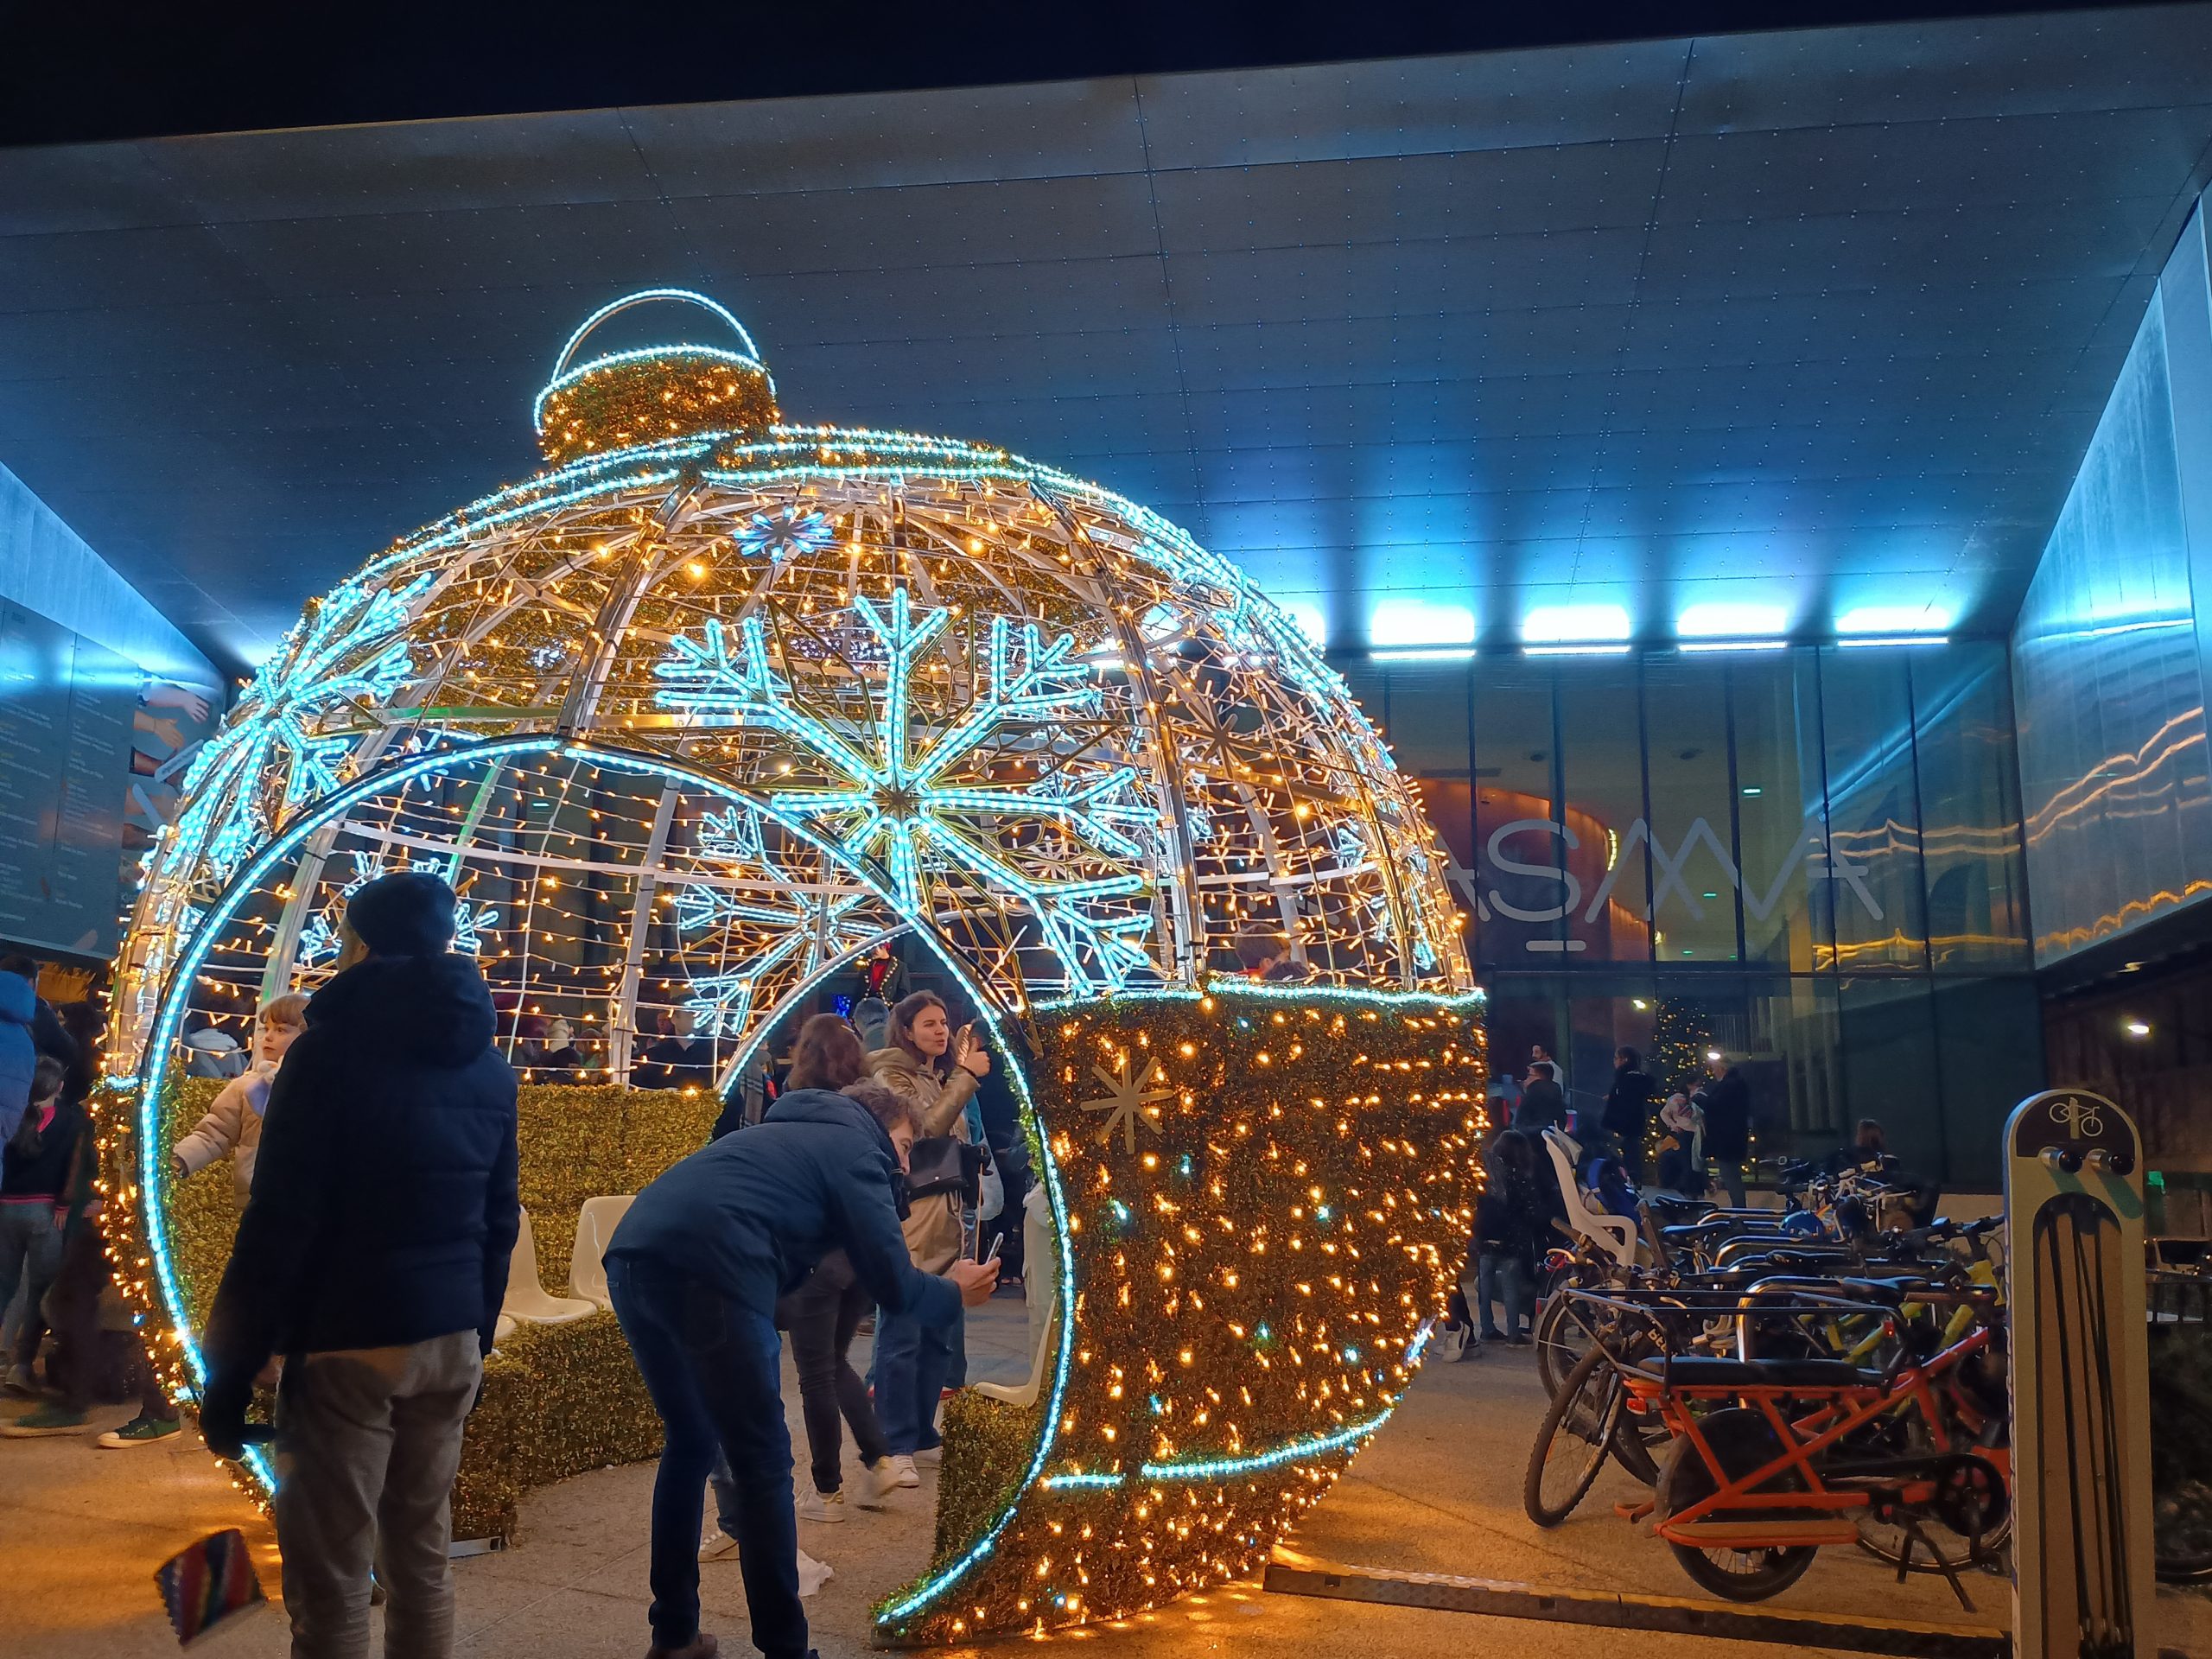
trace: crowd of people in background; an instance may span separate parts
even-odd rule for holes
[[[1571,1107],[1559,1064],[1543,1043],[1535,1043],[1521,1072],[1500,1071],[1489,1091],[1492,1131],[1484,1150],[1485,1177],[1460,1285],[1446,1328],[1455,1349],[1459,1341],[1523,1343],[1545,1256],[1576,1236],[1567,1217],[1567,1197],[1545,1136],[1557,1134],[1583,1200],[1605,1212],[1635,1222],[1644,1188],[1694,1199],[1715,1192],[1739,1208],[1745,1202],[1744,1166],[1751,1148],[1751,1113],[1749,1085],[1739,1065],[1719,1051],[1707,1051],[1702,1077],[1659,1081],[1634,1046],[1618,1047],[1607,1088],[1595,1109]]]
[[[97,1436],[98,1446],[118,1451],[168,1440],[181,1431],[180,1417],[150,1370],[108,1268],[96,1154],[86,1107],[94,1078],[100,1018],[86,1001],[53,1006],[38,994],[39,965],[26,956],[0,957],[0,1390],[35,1403],[0,1428],[0,1438],[27,1439],[85,1435],[101,1406],[136,1397],[137,1414]]]

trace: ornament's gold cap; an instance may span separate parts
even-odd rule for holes
[[[651,289],[626,296],[594,313],[570,339],[556,364],[552,378],[539,394],[533,412],[541,448],[549,461],[557,465],[593,454],[702,433],[759,433],[780,418],[772,381],[743,326],[724,308],[703,296],[679,289]],[[741,343],[742,350],[687,343],[660,345],[605,355],[569,366],[585,335],[617,313],[647,301],[679,300],[706,308],[728,324]]]

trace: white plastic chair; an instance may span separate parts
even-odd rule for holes
[[[569,1286],[571,1294],[602,1308],[612,1308],[603,1259],[616,1227],[632,1202],[634,1195],[597,1196],[586,1200],[580,1211],[569,1268]]]
[[[1053,1230],[1041,1188],[1033,1187],[1024,1202],[1024,1274],[1026,1289],[1032,1294],[1029,1329],[1033,1350],[1031,1376],[1020,1385],[980,1383],[971,1385],[976,1392],[993,1401],[1023,1407],[1033,1406],[1040,1395],[1043,1379],[1050,1362],[1059,1308],[1059,1300]],[[1040,1322],[1033,1294],[1041,1288],[1045,1304]]]
[[[560,1324],[581,1319],[598,1311],[596,1305],[588,1300],[552,1296],[545,1291],[538,1275],[532,1230],[526,1209],[520,1215],[519,1228],[511,1262],[502,1313],[523,1323]]]
[[[1020,1386],[980,1382],[970,1385],[973,1391],[988,1399],[1019,1407],[1033,1407],[1039,1398],[1054,1344],[1059,1300],[1056,1290],[1039,1340],[1035,1344],[1031,1373],[1027,1382]],[[1025,1257],[1025,1274],[1040,1270],[1033,1259]],[[1042,1270],[1052,1271],[1049,1265]]]
[[[1556,1128],[1548,1128],[1542,1132],[1560,1187],[1569,1226],[1612,1255],[1624,1266],[1634,1266],[1637,1255],[1637,1230],[1633,1223],[1594,1206],[1581,1192],[1574,1177],[1574,1158],[1566,1137]]]

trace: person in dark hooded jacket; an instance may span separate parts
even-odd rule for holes
[[[452,1646],[449,1505],[466,1418],[479,1391],[518,1229],[516,1078],[492,1045],[496,1014],[474,960],[448,953],[454,931],[454,893],[435,876],[410,871],[378,877],[350,899],[345,966],[308,1003],[306,1025],[270,1088],[249,1200],[203,1338],[208,1373],[200,1407],[202,1434],[219,1455],[241,1456],[253,1380],[272,1354],[285,1357],[275,1418],[276,1517],[295,1659],[366,1652],[372,1569],[387,1593],[385,1651],[435,1659]]]
[[[775,1307],[832,1249],[843,1249],[856,1279],[882,1307],[944,1323],[988,1299],[997,1276],[996,1264],[957,1263],[942,1278],[913,1268],[900,1226],[897,1159],[888,1131],[861,1104],[823,1086],[789,1089],[755,1127],[719,1138],[666,1171],[639,1193],[612,1238],[605,1260],[612,1304],[666,1431],[652,1505],[652,1659],[706,1659],[718,1650],[715,1637],[699,1630],[698,1561],[705,1482],[721,1450],[739,1497],[735,1521],[753,1645],[770,1659],[801,1659],[810,1652],[798,1578],[791,1450],[781,1393]],[[850,1082],[866,1071],[857,1036],[834,1015],[819,1014],[802,1027],[796,1055],[819,1058],[794,1077]]]

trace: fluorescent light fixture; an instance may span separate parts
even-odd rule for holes
[[[1887,647],[1941,645],[1948,643],[1948,636],[1945,634],[1911,634],[1848,637],[1839,639],[1837,644],[1845,647]]]
[[[1319,605],[1309,601],[1292,600],[1279,601],[1280,607],[1310,644],[1318,649],[1325,648],[1328,631],[1325,613]]]
[[[1473,645],[1459,646],[1421,647],[1370,651],[1369,660],[1380,663],[1400,663],[1464,661],[1471,660],[1477,654]]]
[[[1745,785],[1741,788],[1741,794],[1745,797],[1758,798],[1763,796],[1763,786],[1756,785]]]
[[[1521,637],[1529,645],[1584,645],[1627,641],[1632,630],[1627,611],[1618,605],[1592,604],[1535,607],[1522,619]]]
[[[1867,606],[1853,608],[1836,616],[1834,626],[1838,634],[1898,636],[1945,634],[1954,620],[1951,613],[1926,607],[1904,606]]]
[[[1676,616],[1676,633],[1686,639],[1700,638],[1743,641],[1779,635],[1786,632],[1789,625],[1788,609],[1781,604],[1738,601],[1709,601],[1689,606]]]
[[[1751,652],[1783,650],[1789,642],[1782,639],[1685,639],[1678,642],[1678,650],[1686,652]]]
[[[1524,652],[1530,656],[1614,656],[1626,654],[1631,647],[1625,642],[1608,644],[1594,643],[1530,644],[1523,646]]]
[[[1474,611],[1464,606],[1408,599],[1386,599],[1376,604],[1370,614],[1368,632],[1370,646],[1376,649],[1472,646],[1478,628]]]
[[[2138,1018],[2130,1018],[2124,1022],[2123,1029],[2127,1035],[2139,1040],[2149,1037],[2152,1033],[2152,1028],[2150,1024]]]

